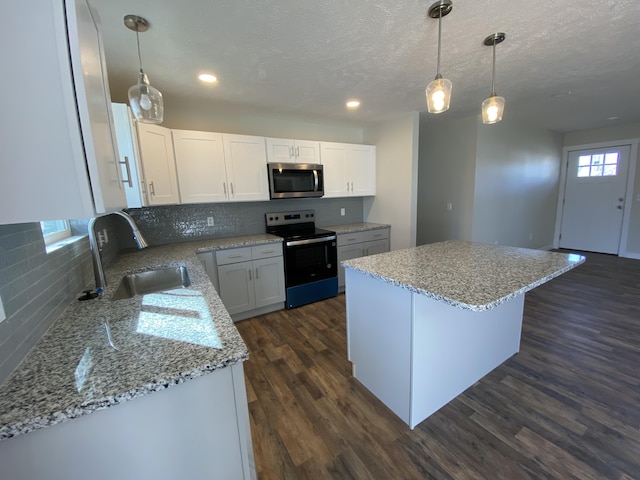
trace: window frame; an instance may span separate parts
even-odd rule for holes
[[[40,227],[45,245],[49,246],[64,239],[68,238],[72,236],[71,232],[71,228],[69,220],[53,220],[49,221],[40,221]],[[55,224],[55,230],[50,231],[49,233],[45,233],[46,228],[45,224]]]

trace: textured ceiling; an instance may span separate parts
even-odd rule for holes
[[[401,0],[161,0],[89,0],[101,17],[110,83],[114,99],[124,101],[127,88],[135,82],[138,65],[134,33],[123,27],[124,14],[139,14],[152,23],[149,31],[140,35],[143,65],[152,83],[168,98],[186,98],[221,108],[265,110],[276,114],[361,122],[375,121],[397,112],[426,111],[424,88],[435,76],[438,22],[426,14],[431,1]],[[454,0],[453,11],[443,19],[441,73],[453,82],[451,110],[439,116],[428,116],[428,120],[478,113],[482,100],[490,94],[492,49],[483,45],[483,38],[496,31],[505,31],[508,39],[497,47],[496,92],[506,98],[505,120],[517,118],[555,130],[566,131],[640,121],[640,0]],[[195,76],[205,70],[215,72],[220,82],[214,87],[202,85]],[[359,111],[346,111],[344,102],[353,96],[363,101]]]

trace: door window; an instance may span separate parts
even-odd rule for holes
[[[577,174],[578,177],[589,177],[616,176],[618,173],[619,152],[615,151],[590,155],[588,154],[583,154],[579,156]]]

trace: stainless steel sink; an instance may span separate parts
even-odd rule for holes
[[[167,267],[126,275],[122,279],[111,300],[117,300],[131,298],[135,296],[177,288],[183,288],[191,285],[186,266],[178,267]]]

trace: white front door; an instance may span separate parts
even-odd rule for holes
[[[621,234],[629,162],[630,145],[586,150],[569,151],[560,239],[559,244],[560,248],[566,248],[612,254],[618,254]]]

